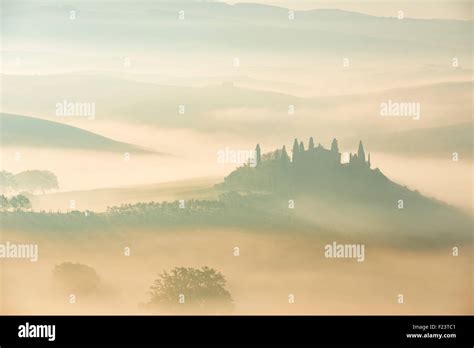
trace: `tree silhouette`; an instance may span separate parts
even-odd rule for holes
[[[298,154],[299,158],[298,158],[300,163],[299,164],[298,169],[301,170],[305,165],[305,164],[307,157],[307,153],[305,153],[304,145],[303,141],[300,141]]]
[[[315,146],[314,147],[314,142],[313,137],[310,137],[309,141],[308,150],[313,150]]]
[[[90,295],[99,292],[101,282],[97,272],[91,267],[80,263],[64,262],[54,267],[53,272],[53,283],[56,289],[68,293],[72,293],[78,295]]]
[[[1,192],[6,193],[10,191],[15,189],[16,185],[16,182],[13,174],[6,171],[0,171],[0,188]]]
[[[256,146],[255,152],[256,150],[256,165],[259,166],[261,165],[261,151],[260,146],[258,143]]]
[[[229,311],[232,306],[232,299],[230,293],[225,289],[226,281],[223,275],[212,268],[204,267],[200,269],[181,267],[176,267],[169,273],[164,271],[154,282],[150,289],[151,297],[149,304],[157,307],[163,310],[176,311],[185,310],[183,311],[212,312],[216,313]]]
[[[290,160],[286,150],[286,146],[283,146],[281,153],[280,161],[284,167],[287,167],[290,162]]]
[[[305,150],[304,148],[304,144],[303,141],[301,141],[299,147],[299,154],[303,154]]]
[[[292,155],[292,162],[295,163],[296,163],[298,157],[299,151],[299,146],[297,138],[296,137],[293,144]]]
[[[2,211],[7,210],[10,206],[9,200],[8,200],[6,196],[2,195],[0,195],[0,208]]]
[[[49,171],[31,170],[19,173],[14,176],[16,183],[16,188],[26,190],[30,192],[40,191],[44,193],[45,191],[58,188],[58,183],[56,175]]]
[[[30,209],[31,207],[31,203],[29,199],[24,195],[20,194],[21,195],[14,196],[10,199],[9,204],[10,206],[16,210]]]
[[[357,156],[359,160],[361,163],[365,163],[365,153],[362,142],[361,140],[359,143],[358,149],[358,153]]]
[[[331,151],[335,152],[339,152],[338,144],[337,139],[334,138],[332,141],[331,146]]]

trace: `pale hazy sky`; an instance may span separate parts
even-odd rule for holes
[[[279,6],[296,10],[327,9],[338,9],[359,12],[377,16],[396,17],[399,10],[403,10],[405,18],[419,18],[428,19],[432,18],[447,19],[473,19],[473,1],[444,0],[417,0],[411,1],[379,0],[375,1],[359,0],[347,0],[343,1],[333,0],[320,1],[304,0],[239,0],[237,1],[223,1],[230,4],[241,3],[259,3]]]

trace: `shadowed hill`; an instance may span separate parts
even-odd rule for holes
[[[356,154],[349,154],[348,163],[342,163],[336,138],[328,150],[320,145],[315,146],[311,137],[308,148],[304,150],[304,144],[295,140],[293,147],[291,160],[285,148],[260,156],[259,145],[255,154],[256,158],[254,167],[248,164],[237,169],[224,179],[224,183],[217,185],[219,189],[247,194],[256,192],[270,194],[277,201],[283,201],[298,219],[349,235],[353,233],[372,234],[388,239],[403,236],[409,240],[416,238],[426,239],[429,243],[450,240],[465,240],[469,239],[472,222],[470,217],[442,202],[424,196],[392,181],[377,168],[372,170],[370,155],[366,155],[362,141]]]
[[[0,113],[1,135],[1,140],[2,146],[24,146],[45,147],[59,149],[68,149],[89,150],[113,152],[121,152],[132,151],[136,153],[152,153],[152,152],[134,145],[116,141],[94,133],[75,127],[51,121],[24,116]]]

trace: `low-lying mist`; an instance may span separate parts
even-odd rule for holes
[[[207,228],[166,231],[127,231],[123,233],[100,233],[84,236],[53,237],[5,232],[3,239],[18,243],[37,243],[39,247],[39,260],[35,263],[28,260],[1,259],[2,283],[0,296],[2,314],[166,314],[148,310],[145,304],[149,299],[149,288],[158,274],[176,267],[196,267],[209,266],[223,273],[227,281],[226,287],[234,300],[234,314],[472,314],[472,245],[459,245],[459,256],[454,256],[450,246],[431,249],[407,251],[366,242],[364,262],[359,262],[354,258],[325,258],[325,249],[328,239],[319,238],[317,233],[310,235],[291,230],[286,233],[258,232],[240,230]],[[53,267],[64,262],[78,262],[92,267],[101,278],[101,290],[95,294],[81,297],[77,295],[75,304],[69,303],[69,295],[55,291],[53,284]],[[396,297],[403,294],[404,304],[399,304]],[[130,255],[125,257],[124,249],[129,247]],[[288,302],[291,294],[295,303]],[[338,244],[346,241],[335,239]]]

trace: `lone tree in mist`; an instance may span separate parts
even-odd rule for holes
[[[44,192],[49,190],[56,189],[59,187],[57,178],[55,174],[49,171],[30,170],[19,173],[14,176],[15,181],[18,189],[26,190],[33,193],[40,190],[44,195]]]
[[[100,289],[101,281],[96,271],[92,267],[79,263],[65,262],[55,266],[53,270],[53,282],[56,289],[70,294],[83,295],[89,295],[97,293]]]
[[[232,309],[232,299],[230,293],[225,289],[226,281],[224,277],[220,272],[208,267],[202,267],[201,269],[181,267],[176,267],[169,273],[165,271],[155,280],[150,290],[151,298],[149,305],[168,311],[177,311],[211,313],[218,313],[227,312]]]

